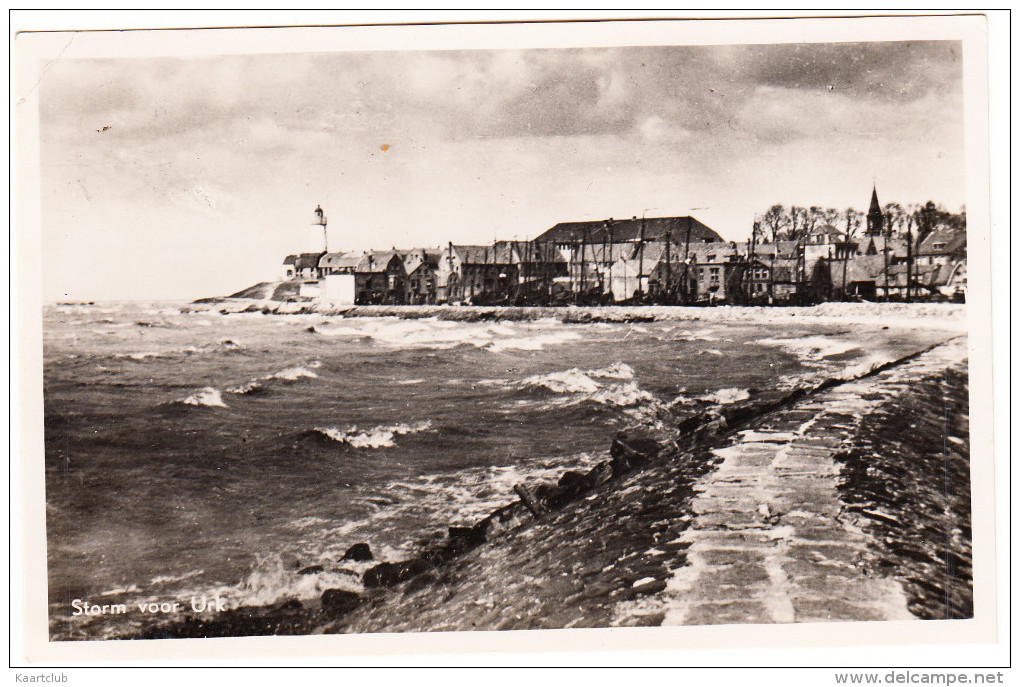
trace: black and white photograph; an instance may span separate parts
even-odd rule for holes
[[[993,533],[974,513],[991,504],[990,423],[971,419],[971,396],[988,382],[988,187],[974,165],[973,111],[988,117],[980,16],[628,23],[617,36],[606,26],[543,26],[536,41],[524,26],[462,27],[323,27],[21,35],[49,46],[17,95],[32,106],[36,220],[17,227],[31,259],[18,265],[35,307],[38,404],[38,445],[26,443],[18,461],[39,490],[24,492],[43,568],[36,571],[46,644],[160,644],[179,639],[614,628],[781,628],[894,628],[907,641],[931,622],[984,623],[978,597],[995,604],[994,581],[976,574],[975,541]]]

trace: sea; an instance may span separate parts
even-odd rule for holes
[[[887,331],[873,338],[845,325],[813,322],[719,324],[695,321],[566,324],[557,319],[511,322],[246,313],[182,312],[181,303],[48,304],[43,319],[46,518],[50,633],[52,640],[126,638],[167,617],[139,611],[138,605],[218,598],[226,608],[316,599],[328,588],[360,590],[360,575],[372,564],[403,559],[443,538],[449,526],[470,524],[517,498],[512,487],[524,479],[554,479],[568,469],[583,469],[605,458],[615,433],[628,427],[665,425],[694,412],[785,388],[916,348],[918,333]],[[126,604],[123,614],[80,614],[81,605]],[[357,543],[369,544],[374,561],[343,560],[345,552]]]

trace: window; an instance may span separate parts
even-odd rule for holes
[[[947,243],[943,242],[937,242],[933,244],[933,249],[936,250],[942,250],[946,249],[947,245]]]
[[[708,254],[707,257],[707,261],[710,262],[714,262],[716,258],[716,254]]]

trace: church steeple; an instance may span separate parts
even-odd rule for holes
[[[878,236],[884,234],[885,220],[877,196],[877,191],[874,185],[868,213],[867,214],[867,234],[873,236]]]

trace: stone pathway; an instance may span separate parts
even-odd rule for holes
[[[692,506],[695,517],[675,543],[687,548],[687,564],[676,569],[660,593],[617,605],[615,625],[648,624],[646,618],[661,618],[662,625],[911,619],[906,597],[897,579],[877,573],[867,562],[875,543],[856,525],[853,513],[845,511],[838,492],[840,465],[833,456],[871,410],[908,388],[912,381],[966,358],[966,341],[958,340],[924,354],[910,362],[867,379],[837,387],[768,417],[753,430],[741,431],[730,445],[712,451],[722,461],[695,485]]]

